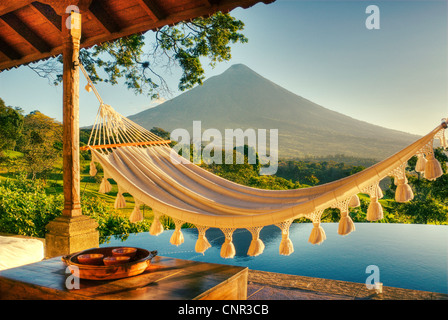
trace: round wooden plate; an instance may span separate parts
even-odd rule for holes
[[[97,280],[106,280],[117,279],[134,276],[143,273],[151,264],[151,260],[157,255],[157,251],[150,251],[136,247],[137,253],[129,262],[118,265],[112,265],[108,266],[104,265],[91,265],[79,263],[77,257],[82,254],[95,254],[97,253],[105,255],[103,257],[112,256],[112,250],[118,248],[125,248],[123,247],[103,247],[101,248],[93,248],[69,255],[63,256],[62,259],[67,265],[72,274],[82,279]]]

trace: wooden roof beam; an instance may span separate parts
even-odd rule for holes
[[[92,2],[88,10],[90,14],[109,34],[117,32],[121,29],[119,25],[112,18],[112,16],[107,13],[107,11],[99,1],[92,1]]]
[[[35,1],[29,6],[53,26],[60,32],[62,31],[62,20],[61,16],[59,16],[51,6]]]
[[[5,55],[11,60],[18,60],[22,58],[22,55],[18,52],[10,45],[7,43],[1,38],[0,39],[0,52],[1,52]]]
[[[162,20],[166,18],[166,15],[161,9],[155,2],[156,1],[148,0],[137,0],[137,1],[151,18],[153,21],[157,21]]]
[[[0,16],[1,16],[10,12],[12,12],[28,5],[34,1],[35,0],[13,0],[15,1],[7,0],[0,0]]]
[[[11,28],[32,46],[38,51],[42,53],[51,51],[51,46],[46,42],[38,35],[31,29],[19,18],[12,12],[2,15],[1,19]]]

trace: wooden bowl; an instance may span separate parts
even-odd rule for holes
[[[128,256],[112,256],[110,257],[104,257],[103,261],[105,266],[114,265],[118,265],[122,264],[127,263],[130,261],[130,257]]]
[[[112,250],[113,257],[114,256],[127,256],[131,258],[132,258],[136,255],[137,251],[137,248],[128,247],[125,247],[121,248],[117,248]]]
[[[124,278],[134,276],[142,273],[150,267],[152,258],[153,258],[157,255],[157,251],[149,251],[144,249],[138,248],[134,257],[129,260],[128,262],[116,265],[88,265],[80,263],[78,259],[79,256],[87,254],[103,254],[104,257],[109,257],[113,256],[112,251],[114,249],[124,247],[103,247],[99,248],[93,248],[76,253],[64,256],[62,258],[72,274],[81,279],[98,280],[107,280]]]
[[[104,256],[103,254],[83,254],[78,256],[78,263],[89,265],[102,265]]]

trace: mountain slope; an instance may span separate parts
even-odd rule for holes
[[[232,66],[222,74],[208,79],[205,83],[158,106],[128,117],[130,119],[148,129],[156,126],[169,131],[178,128],[185,128],[191,133],[193,120],[201,120],[202,130],[213,128],[219,129],[224,137],[224,128],[237,129],[278,129],[279,137],[279,158],[300,157],[307,155],[322,156],[338,154],[368,158],[374,157],[380,160],[392,154],[416,140],[417,136],[385,128],[354,119],[316,104],[287,90],[264,78],[244,65],[240,64]]]

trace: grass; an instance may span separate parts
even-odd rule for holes
[[[10,159],[17,159],[23,157],[23,153],[15,151],[10,150],[6,150],[5,152],[4,150],[4,155]]]
[[[80,175],[80,193],[85,196],[99,198],[103,200],[113,208],[118,190],[117,184],[111,179],[109,181],[112,186],[111,192],[104,194],[98,192],[102,177],[103,177],[101,168],[95,177],[90,176],[89,171],[90,161],[84,160],[80,163],[81,170]],[[51,173],[47,176],[46,185],[46,194],[59,194],[63,193],[63,182],[62,159],[55,164]],[[126,207],[118,210],[124,217],[129,217],[134,208],[135,202],[133,198],[130,194],[124,193],[123,195],[126,201]],[[152,221],[154,217],[154,215],[151,208],[143,204],[140,208],[143,214],[145,220]],[[3,170],[0,169],[0,180],[9,179],[14,179],[16,173]],[[10,159],[14,157],[19,157],[22,155],[18,152],[8,151],[7,155]]]

